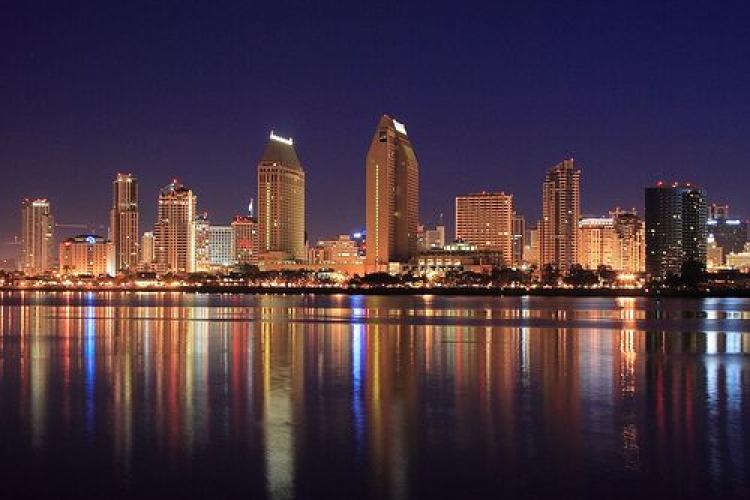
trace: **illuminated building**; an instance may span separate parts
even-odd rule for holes
[[[366,157],[366,224],[367,246],[366,262],[369,270],[384,270],[390,262],[406,262],[418,252],[417,231],[419,215],[419,165],[404,125],[384,114],[379,121]]]
[[[293,140],[278,136],[271,132],[258,166],[258,222],[260,251],[264,254],[264,258],[286,261],[302,261],[306,259],[305,240],[305,174],[293,145]]]
[[[706,251],[707,255],[707,261],[706,265],[707,269],[717,269],[721,268],[724,263],[724,253],[723,248],[717,245],[713,235],[709,233],[707,237],[707,247]]]
[[[734,269],[738,269],[744,272],[750,271],[750,242],[745,247],[742,252],[732,253],[726,255],[726,265]]]
[[[53,268],[53,250],[54,224],[49,201],[45,199],[24,199],[21,204],[21,222],[22,244],[20,262],[22,271],[29,276],[45,273]]]
[[[524,248],[523,258],[525,263],[531,266],[539,266],[540,251],[539,240],[540,229],[539,231],[540,222],[537,222],[537,226],[528,230],[528,241]]]
[[[432,249],[438,249],[445,246],[445,227],[442,222],[442,213],[440,223],[431,229],[422,224],[418,225],[417,232],[418,250],[421,252]]]
[[[234,229],[230,226],[212,226],[209,227],[209,262],[212,267],[229,267],[235,264],[235,244]]]
[[[141,239],[140,254],[140,263],[144,265],[151,265],[154,261],[154,236],[153,232],[144,232]]]
[[[578,222],[580,218],[580,179],[581,171],[577,169],[573,158],[563,161],[549,170],[546,174],[543,186],[543,195],[542,218],[540,230],[540,267],[550,265],[557,269],[563,274],[567,274],[571,266],[577,262],[578,254]]]
[[[645,262],[644,226],[642,221],[634,212],[625,212],[618,209],[609,213],[609,217],[591,218],[584,218],[579,221],[579,250],[578,263],[587,269],[595,270],[600,266],[605,266],[617,271],[628,273],[639,273],[644,271]]]
[[[524,251],[526,236],[526,223],[525,218],[521,215],[519,215],[514,212],[512,226],[512,264],[515,266],[521,266],[524,262]]]
[[[338,238],[333,240],[322,240],[318,242],[316,246],[310,249],[308,261],[312,264],[321,265],[349,265],[362,264],[362,258],[359,253],[357,244],[348,234],[338,235]]]
[[[199,272],[205,272],[209,271],[211,266],[210,257],[210,221],[206,211],[197,215],[195,219],[195,270]]]
[[[195,272],[195,245],[196,241],[195,222],[197,197],[192,191],[176,180],[174,180],[160,191],[158,206],[158,216],[154,231],[155,243],[155,262],[157,269],[161,272]]]
[[[743,251],[745,243],[748,241],[748,226],[747,222],[736,219],[716,218],[711,218],[707,220],[707,236],[712,239],[716,247],[720,248],[725,256],[730,253],[739,253]],[[722,259],[718,264],[724,264]]]
[[[707,225],[707,209],[705,192],[689,185],[682,186],[677,184],[665,187],[661,182],[655,187],[645,188],[646,250],[646,272],[655,279],[663,279],[672,274],[679,274],[683,263],[690,261],[696,261],[705,265],[706,261]]]
[[[259,232],[257,220],[251,216],[236,215],[233,219],[231,225],[234,231],[235,259],[238,264],[243,264],[258,265]]]
[[[135,269],[138,264],[139,228],[138,193],[138,184],[136,178],[131,174],[118,173],[113,183],[113,203],[110,213],[110,238],[115,248],[115,267],[116,271]]]
[[[513,259],[513,196],[502,192],[493,193],[483,192],[481,193],[459,196],[455,200],[455,221],[456,239],[475,246],[480,250],[497,251],[503,255],[502,265],[511,266]]]
[[[98,235],[79,235],[59,243],[59,269],[61,274],[70,276],[85,275],[97,276],[106,275],[112,276],[116,273],[115,266],[115,248],[113,243]]]
[[[410,272],[416,275],[429,277],[444,276],[447,272],[468,271],[479,273],[490,273],[493,268],[503,266],[505,261],[505,256],[499,251],[478,246],[474,244],[456,240],[458,241],[445,245],[444,248],[425,251],[414,257],[408,265],[402,266],[401,272]]]

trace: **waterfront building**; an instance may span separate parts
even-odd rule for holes
[[[542,218],[540,230],[540,267],[550,265],[557,269],[563,274],[567,274],[571,266],[577,262],[578,254],[578,222],[580,218],[580,180],[581,172],[576,166],[575,161],[571,158],[563,161],[550,169],[546,174],[543,185],[542,194]]]
[[[475,246],[478,250],[500,252],[503,256],[501,265],[510,266],[513,262],[513,196],[502,192],[483,192],[474,194],[459,196],[455,198],[455,223],[456,239]]]
[[[294,261],[304,261],[306,257],[305,240],[305,173],[298,157],[291,138],[285,138],[271,133],[258,165],[258,223],[260,252],[271,260]]]
[[[387,269],[390,262],[406,262],[418,252],[417,231],[419,215],[419,165],[404,124],[384,114],[379,120],[366,157],[366,224],[367,246],[366,263],[370,271],[382,271]]]
[[[523,261],[530,266],[539,266],[540,251],[539,236],[540,232],[539,228],[541,224],[538,220],[535,227],[529,229],[528,232],[527,242],[524,248]]]
[[[429,250],[421,253],[413,258],[408,265],[400,266],[400,272],[407,272],[420,276],[431,278],[444,276],[449,272],[456,272],[467,271],[486,274],[491,272],[493,268],[503,266],[507,258],[499,251],[458,240],[439,249]]]
[[[207,272],[211,269],[210,254],[210,221],[207,212],[202,212],[197,215],[194,222],[195,230],[195,270],[198,272]]]
[[[115,257],[115,268],[118,272],[135,269],[139,261],[139,220],[138,197],[138,184],[136,179],[132,174],[118,173],[113,183],[113,203],[110,212],[110,239],[114,245]]]
[[[632,274],[643,272],[645,268],[645,229],[643,221],[633,212],[628,212],[617,209],[609,213],[609,217],[589,218],[582,218],[579,222],[579,249],[578,262],[586,269],[596,270],[599,266],[604,266],[620,272]]]
[[[712,239],[716,247],[721,248],[724,255],[731,253],[739,253],[743,251],[745,243],[748,241],[748,222],[737,219],[729,219],[721,217],[719,218],[709,218],[707,221],[707,236]],[[718,263],[723,264],[723,261]]]
[[[712,203],[708,208],[709,211],[708,216],[709,219],[729,219],[730,208],[728,204],[720,204]]]
[[[526,238],[526,222],[524,216],[518,214],[514,212],[512,226],[512,266],[521,266],[524,262],[524,250]]]
[[[663,279],[670,275],[680,273],[682,264],[688,261],[694,261],[706,265],[707,215],[706,195],[704,191],[690,185],[674,184],[670,187],[660,183],[655,187],[645,188],[646,250],[646,272],[656,279]]]
[[[197,198],[193,191],[175,179],[161,190],[158,202],[158,214],[154,232],[155,242],[155,263],[159,272],[175,272],[182,273],[195,271],[195,247],[196,243],[195,222]]]
[[[258,265],[259,232],[257,220],[250,215],[236,215],[233,219],[231,225],[234,232],[235,256],[235,260],[238,264],[253,265]]]
[[[153,232],[144,232],[141,238],[140,253],[140,264],[143,266],[151,266],[154,261],[154,236]]]
[[[445,227],[442,222],[442,214],[441,217],[441,222],[433,228],[429,228],[423,224],[418,225],[417,231],[418,249],[421,252],[432,249],[442,248],[445,244]]]
[[[731,268],[740,270],[743,272],[750,272],[750,243],[747,243],[744,248],[741,252],[726,254],[726,265]]]
[[[53,253],[54,225],[50,203],[47,199],[24,199],[21,204],[21,238],[22,238],[20,259],[21,269],[28,276],[38,275],[50,271],[53,267]]]
[[[213,225],[209,227],[209,262],[212,267],[231,267],[236,263],[235,256],[235,234],[232,226],[215,226]]]
[[[347,234],[341,234],[337,239],[329,240],[322,240],[318,241],[317,245],[311,248],[309,262],[316,265],[342,265],[346,266],[363,264],[363,260],[358,251],[357,243]]]
[[[113,243],[100,236],[91,234],[83,234],[65,240],[59,244],[59,270],[61,275],[74,276],[84,275],[97,276],[108,275],[113,277],[116,273],[116,250]]]

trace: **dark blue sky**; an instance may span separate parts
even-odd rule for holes
[[[364,223],[364,157],[379,115],[386,112],[405,122],[421,164],[421,216],[429,223],[442,211],[451,222],[454,195],[479,190],[503,190],[515,194],[519,211],[535,219],[540,211],[540,184],[545,168],[573,154],[581,167],[584,213],[599,214],[616,205],[642,207],[643,187],[660,179],[693,181],[706,187],[712,201],[729,201],[737,216],[750,216],[748,194],[750,146],[750,11],[738,4],[663,2],[530,3],[446,3],[337,2],[322,6],[315,2],[89,2],[28,2],[3,2],[0,12],[0,164],[4,175],[0,200],[0,236],[5,240],[19,231],[18,201],[25,196],[49,196],[58,221],[105,224],[115,171],[133,171],[141,180],[142,230],[154,223],[157,190],[175,175],[197,192],[200,206],[218,223],[243,210],[256,188],[256,163],[271,128],[294,137],[307,174],[308,227],[312,239],[356,229]]]

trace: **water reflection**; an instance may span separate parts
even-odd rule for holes
[[[60,491],[106,495],[241,495],[259,498],[434,498],[560,495],[624,497],[632,494],[674,497],[741,496],[748,495],[747,465],[750,437],[743,424],[749,420],[750,301],[650,301],[639,299],[570,299],[526,298],[197,296],[173,294],[58,294],[0,294],[0,426],[3,496],[57,496]]]

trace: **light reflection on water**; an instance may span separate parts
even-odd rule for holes
[[[750,301],[729,299],[685,300],[452,297],[267,296],[154,294],[0,293],[0,458],[3,468],[0,496],[59,496],[62,490],[71,494],[193,496],[243,495],[258,498],[423,498],[553,496],[747,497],[748,493],[750,370]]]

